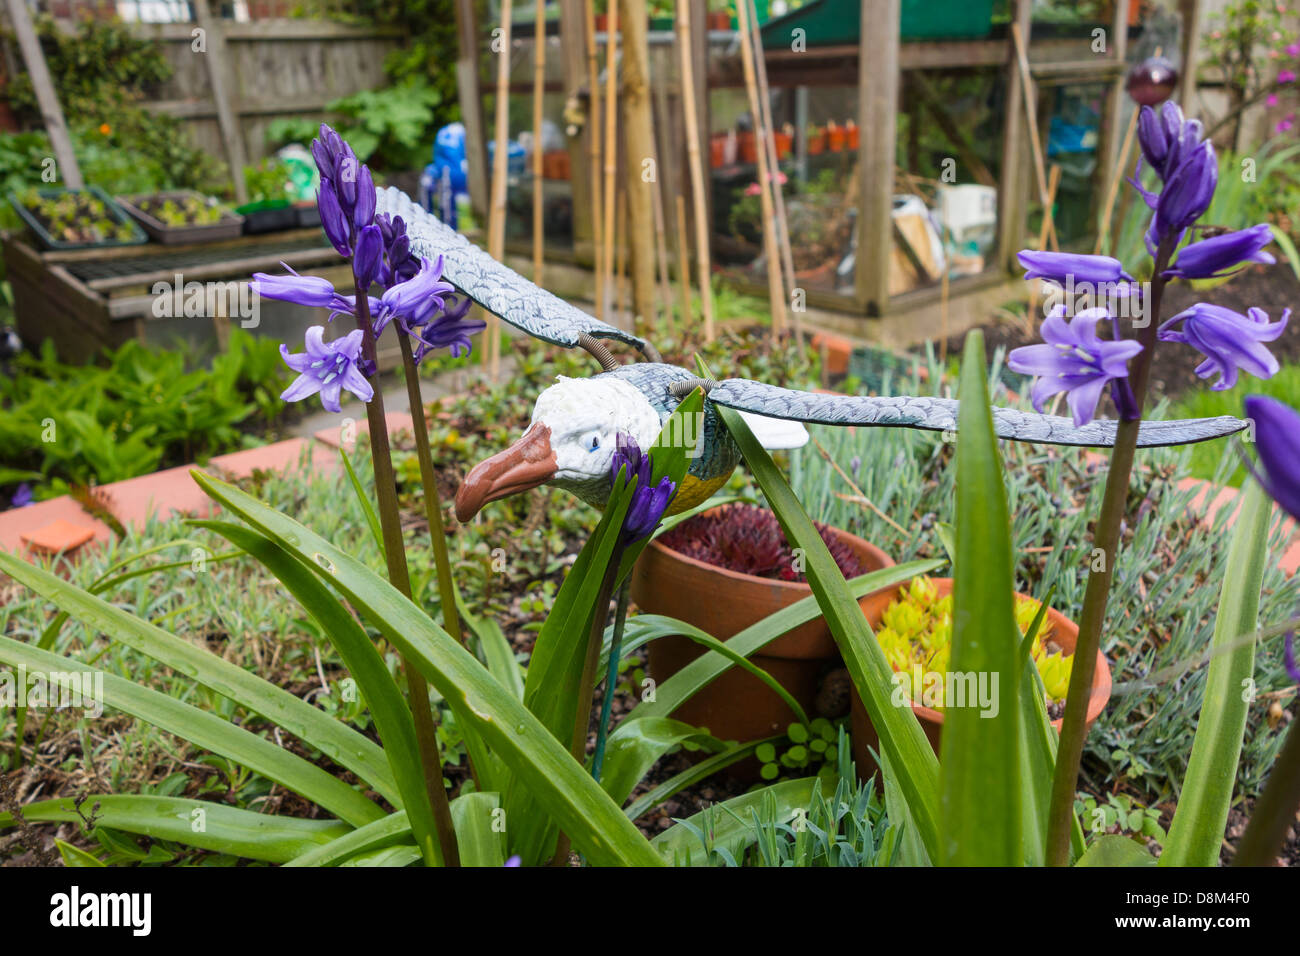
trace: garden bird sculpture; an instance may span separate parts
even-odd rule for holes
[[[649,448],[680,401],[697,387],[706,395],[699,437],[690,468],[668,512],[677,513],[706,500],[728,479],[741,457],[715,408],[722,405],[740,412],[765,448],[797,448],[808,440],[802,423],[845,426],[905,427],[955,433],[958,417],[958,400],[933,397],[861,397],[808,393],[744,379],[708,380],[663,361],[651,343],[593,317],[525,279],[422,209],[396,188],[377,189],[377,211],[404,218],[413,254],[443,259],[443,278],[484,308],[531,336],[559,346],[585,348],[600,362],[604,372],[585,379],[562,378],[538,397],[530,426],[515,444],[472,468],[455,498],[458,519],[468,521],[487,503],[545,484],[561,487],[593,505],[604,506],[611,488],[610,465],[619,431],[631,435],[641,448]],[[1067,418],[996,407],[991,410],[996,435],[1005,439],[1070,446],[1106,447],[1114,444],[1117,422],[1100,420],[1077,427]],[[1229,416],[1141,423],[1139,448],[1193,443],[1228,435],[1246,428],[1246,421]],[[619,364],[602,340],[620,341],[636,348],[647,361]]]

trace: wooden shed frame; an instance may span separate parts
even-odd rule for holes
[[[981,274],[954,278],[948,285],[943,328],[952,335],[987,320],[989,312],[1024,287],[1012,282],[1015,251],[1025,245],[1029,212],[1037,192],[1015,45],[1010,29],[1005,37],[968,40],[902,41],[900,34],[901,0],[861,0],[861,41],[856,45],[811,48],[805,52],[765,50],[770,87],[856,85],[858,92],[858,198],[856,270],[852,294],[806,289],[806,304],[816,311],[816,324],[886,343],[918,340],[939,335],[938,304],[944,293],[938,283],[890,296],[889,283],[898,102],[903,72],[941,68],[996,67],[1005,73],[1006,104],[1001,131],[1002,166],[997,199],[997,237],[994,256]],[[1130,0],[1115,0],[1102,54],[1092,51],[1092,35],[1068,37],[1034,36],[1031,0],[1011,0],[1012,18],[1024,39],[1031,78],[1036,84],[1103,83],[1108,89],[1100,127],[1093,187],[1100,198],[1119,156],[1124,130]],[[456,0],[460,37],[459,94],[467,132],[471,201],[479,215],[486,211],[488,174],[483,96],[494,91],[481,81],[473,0]],[[547,85],[547,92],[573,93],[587,84],[583,0],[559,0],[563,80]],[[709,43],[720,40],[700,30],[692,37],[701,146],[706,150],[711,132],[708,91],[740,84],[739,69],[709,70]],[[689,195],[690,187],[681,155],[680,110],[657,111],[655,131],[667,195]],[[574,247],[571,254],[547,248],[547,261],[589,267],[592,261],[590,234],[590,180],[573,176]],[[1179,0],[1183,24],[1182,50],[1166,52],[1182,63],[1192,62],[1200,17],[1200,0]],[[655,96],[672,101],[678,93],[675,69],[665,80],[651,36]],[[568,140],[574,170],[585,168],[588,146],[585,132]],[[681,0],[691,5],[691,22],[704,23],[707,0]],[[516,56],[529,51],[533,38],[516,30]],[[728,279],[746,291],[765,297],[764,286]],[[1184,75],[1179,99],[1186,101],[1195,77]],[[511,94],[531,94],[530,83],[513,83]],[[526,248],[508,243],[508,252],[525,255]],[[675,239],[675,223],[668,221],[665,230]]]

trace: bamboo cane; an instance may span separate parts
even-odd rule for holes
[[[774,205],[770,190],[774,184],[768,165],[768,154],[766,148],[758,148],[756,154],[763,227],[764,245],[772,322],[772,332],[775,337],[784,332],[786,324],[785,297],[774,220]],[[749,5],[747,0],[739,0],[736,6],[741,43],[742,64],[750,106],[756,143],[761,142],[765,134],[762,125],[762,112],[760,108],[753,49],[749,39]]]
[[[601,315],[609,322],[614,266],[614,241],[616,206],[617,136],[617,94],[618,2],[609,4],[609,20],[606,50],[606,73],[604,139],[604,242],[603,265],[605,270],[603,291],[604,295]]]
[[[533,283],[542,285],[542,248],[544,236],[542,230],[542,101],[546,86],[546,3],[538,3],[537,8],[537,22],[533,37],[534,54],[533,59]]]
[[[792,293],[796,285],[791,243],[783,189],[779,181],[779,158],[776,147],[774,121],[772,116],[770,94],[755,0],[748,0],[749,4],[751,35],[754,51],[760,103],[763,112],[764,142],[769,154],[769,165],[773,172],[772,192],[774,201],[776,230],[786,291]],[[793,325],[796,339],[799,343],[803,342],[801,310],[794,310]]]
[[[1061,166],[1052,163],[1049,176],[1048,203],[1040,229],[1038,241],[1038,249],[1043,252],[1046,248],[1049,227],[1052,225],[1052,211],[1061,176]],[[1035,323],[1034,317],[1037,310],[1039,283],[1030,288],[1030,296],[1026,314],[1026,326],[1028,333],[1032,335]]]
[[[628,209],[629,201],[627,188],[618,189],[616,201],[618,215],[614,232],[615,244],[615,276],[616,298],[614,315],[619,317],[623,314],[626,298],[630,245],[627,233],[629,216]]]
[[[1036,89],[1032,79],[1022,34],[1019,23],[1012,23],[1012,32],[1021,84],[1023,104],[1026,114],[1026,123],[1030,138],[1040,202],[1044,208],[1044,216],[1049,215],[1050,203],[1048,196],[1048,181],[1040,136],[1037,122]],[[1054,224],[1049,223],[1047,237],[1053,250],[1059,249]]]
[[[544,244],[543,211],[543,131],[546,42],[545,3],[540,1],[536,6],[534,73],[533,121],[533,282],[540,287],[543,282],[543,248]]]
[[[705,185],[700,153],[698,120],[691,46],[690,2],[684,0],[677,5],[677,24],[679,53],[681,58],[680,77],[685,116],[685,133],[692,186],[693,211],[695,223],[697,269],[701,294],[705,342],[712,342],[715,336],[711,282],[710,250],[705,200]]]
[[[512,0],[501,0],[501,49],[499,53],[496,94],[492,194],[489,221],[489,254],[499,261],[504,260],[504,252],[508,143],[508,102],[511,38]],[[483,359],[488,368],[489,379],[495,382],[498,378],[500,366],[499,320],[493,313],[486,313],[485,345]]]
[[[646,0],[619,0],[622,11],[622,52],[620,60],[623,163],[621,167],[628,226],[623,233],[630,281],[630,308],[634,330],[640,332],[644,324],[653,322],[655,316],[656,226],[654,185],[658,178],[649,82],[648,19]]]
[[[595,304],[598,316],[604,318],[603,259],[603,234],[601,182],[600,175],[600,94],[594,8],[594,0],[586,0],[584,12],[588,71],[589,104],[588,113],[588,140],[592,218],[593,266],[595,278]]]
[[[690,276],[687,246],[687,232],[688,224],[684,197],[680,193],[675,196],[677,232],[678,281],[679,294],[681,301],[681,321],[684,329],[690,314]]]
[[[1103,206],[1103,213],[1094,248],[1094,254],[1100,254],[1104,239],[1108,235],[1120,184],[1131,154],[1135,139],[1140,109],[1133,109],[1116,167],[1113,171]]]

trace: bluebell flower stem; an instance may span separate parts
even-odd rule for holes
[[[617,682],[619,665],[621,661],[623,638],[629,601],[630,575],[623,583],[619,590],[600,718],[598,723],[597,736],[593,757],[592,776],[598,783],[601,778],[612,710],[612,703]]]
[[[435,560],[444,630],[463,647],[464,639],[456,603],[448,549],[437,486],[417,368],[408,336],[399,330],[399,340],[423,488],[425,510]],[[466,761],[477,788],[480,781],[467,753]]]
[[[1101,569],[1089,571],[1057,751],[1050,801],[1045,859],[1049,865],[1068,866],[1078,776],[1087,730],[1086,717],[1115,566],[1150,369],[1159,323],[1161,300],[1166,281],[1162,276],[1176,245],[1176,238],[1163,238],[1156,252],[1148,308],[1144,310],[1146,325],[1138,331],[1143,350],[1134,358],[1129,377],[1133,387],[1133,417],[1120,420],[1109,465],[1101,510],[1094,530],[1093,549],[1102,552]]]
[[[396,482],[381,390],[375,388],[373,400],[366,404],[372,453],[377,503],[390,582],[409,600],[412,594],[401,527]],[[426,788],[438,833],[442,863],[446,866],[460,866],[459,853],[449,803],[443,781],[442,768],[426,680],[416,667],[403,655],[401,661],[423,767]],[[375,360],[376,346],[366,293],[358,288],[357,301],[357,321],[363,333],[363,355],[371,361]]]
[[[1271,769],[1264,789],[1252,810],[1251,817],[1232,861],[1232,866],[1274,866],[1281,851],[1288,829],[1293,825],[1300,810],[1300,722],[1293,721],[1287,733],[1287,738]]]

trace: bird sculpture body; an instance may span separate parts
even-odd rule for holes
[[[456,497],[456,512],[461,521],[469,520],[487,503],[545,484],[557,486],[598,507],[606,504],[612,483],[610,465],[620,431],[633,437],[641,448],[650,447],[680,401],[698,387],[706,393],[701,421],[682,437],[692,461],[669,510],[674,514],[707,500],[730,476],[741,456],[716,409],[721,405],[738,411],[765,448],[797,448],[809,439],[803,423],[845,426],[905,427],[953,433],[957,430],[958,402],[952,399],[902,396],[889,397],[833,395],[792,390],[745,379],[705,380],[685,369],[662,362],[656,350],[643,339],[594,318],[518,275],[412,202],[400,189],[377,190],[377,210],[405,220],[413,254],[443,259],[443,277],[476,302],[527,334],[556,345],[586,348],[602,364],[603,372],[586,379],[562,378],[539,395],[528,430],[513,445],[471,469]],[[995,434],[1004,439],[1071,446],[1113,446],[1118,423],[1101,419],[1077,427],[1067,418],[996,407],[991,410]],[[1244,429],[1248,423],[1229,415],[1212,418],[1142,422],[1138,447],[1186,444],[1222,437]],[[649,361],[619,364],[600,340],[618,340],[637,348]]]

